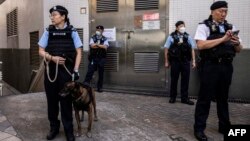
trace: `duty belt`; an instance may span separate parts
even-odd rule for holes
[[[208,60],[204,62],[218,63],[216,64],[225,63],[229,63],[227,64],[232,63],[233,59],[234,58],[210,58],[212,59],[208,59]]]

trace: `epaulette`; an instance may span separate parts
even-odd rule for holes
[[[54,25],[50,25],[45,29],[48,31],[52,29],[55,29],[55,26]]]

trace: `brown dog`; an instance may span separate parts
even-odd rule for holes
[[[87,137],[92,137],[91,128],[92,128],[93,114],[93,109],[94,111],[94,121],[96,121],[98,120],[96,112],[96,103],[94,90],[90,87],[82,84],[83,83],[77,82],[73,82],[73,81],[71,82],[67,82],[64,87],[62,91],[60,92],[60,96],[65,97],[68,95],[70,95],[72,96],[74,111],[75,109],[75,116],[78,127],[78,132],[77,130],[76,136],[80,136],[82,134],[81,132],[82,130],[80,120],[80,111],[82,111],[82,118],[83,120],[84,112],[85,111],[87,111],[88,115],[88,120]]]

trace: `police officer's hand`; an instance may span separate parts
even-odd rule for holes
[[[72,75],[72,76],[74,80],[75,81],[79,79],[80,75],[78,71],[79,70],[74,70],[73,74]]]
[[[58,62],[58,64],[63,65],[64,64],[66,59],[62,57],[58,56],[53,56],[52,59],[53,62],[56,63]]]
[[[170,66],[169,62],[165,62],[165,66],[166,68],[170,68]]]
[[[228,30],[224,36],[222,38],[223,42],[227,42],[227,41],[231,40],[232,36],[232,31],[230,30]]]
[[[195,69],[196,67],[196,62],[194,61],[192,61],[192,69]]]
[[[240,45],[239,37],[234,35],[232,35],[231,41],[233,45],[238,46]]]

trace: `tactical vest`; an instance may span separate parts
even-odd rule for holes
[[[97,48],[95,49],[90,47],[90,59],[95,58],[106,58],[106,49],[101,48]],[[104,43],[107,39],[107,38],[103,36],[99,39],[97,36],[98,35],[94,35],[92,36],[93,42],[98,44],[103,45]]]
[[[172,37],[174,41],[171,45],[168,51],[169,60],[171,61],[172,60],[186,61],[190,61],[192,57],[192,48],[190,44],[188,42],[188,37],[189,35],[185,32],[183,35],[183,41],[184,42],[180,43],[180,37],[179,39],[178,35],[176,30],[175,32],[171,33],[171,37]]]
[[[235,49],[233,45],[230,41],[229,41],[222,43],[218,45],[215,47],[208,49],[200,50],[200,55],[201,59],[207,60],[218,59],[220,58],[225,59],[233,59],[233,58],[235,55]],[[220,31],[220,27],[210,20],[206,20],[200,24],[204,24],[208,27],[210,31],[210,35],[207,38],[207,40],[212,40],[220,38],[222,38],[228,30],[232,30],[232,25],[226,22],[228,21],[225,21],[224,23],[224,27],[225,33],[221,33]]]
[[[56,29],[55,26],[51,25],[47,29],[49,33],[48,44],[48,46],[44,50],[53,56],[60,56],[65,58],[66,59],[65,64],[68,65],[66,64],[75,65],[76,51],[74,44],[74,42],[72,36],[72,32],[76,30],[71,25],[66,27],[65,29]]]

